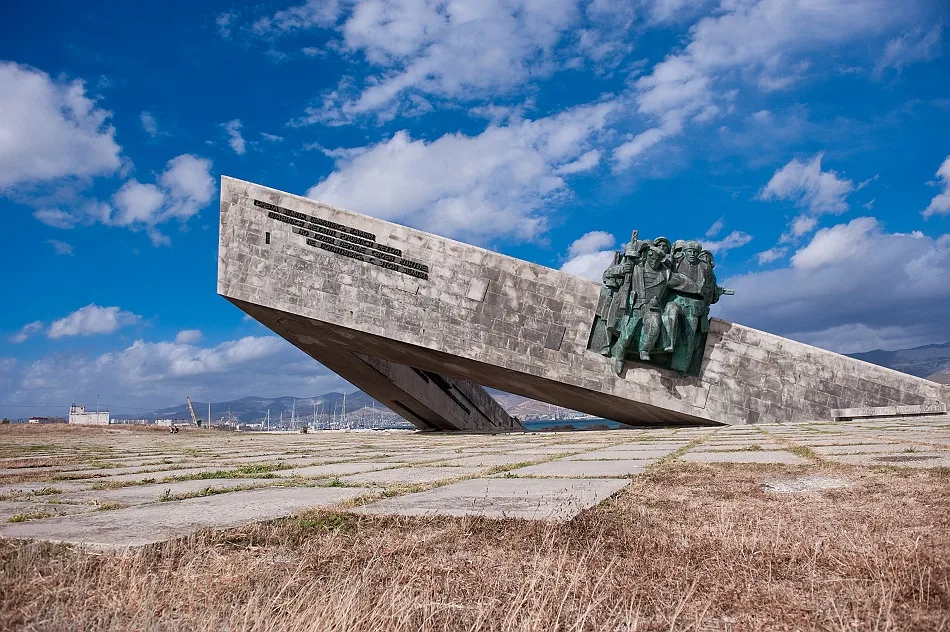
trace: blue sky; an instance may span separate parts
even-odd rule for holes
[[[869,0],[724,0],[720,3],[677,0],[327,0],[296,3],[15,3],[5,8],[0,36],[0,210],[12,231],[5,254],[0,322],[0,415],[65,413],[64,405],[101,399],[122,415],[193,399],[316,394],[349,386],[215,295],[218,177],[228,174],[596,278],[615,247],[636,227],[642,235],[702,239],[717,255],[719,278],[739,291],[721,302],[720,316],[837,351],[897,348],[950,340],[950,11],[946,2]]]

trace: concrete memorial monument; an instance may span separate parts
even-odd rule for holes
[[[635,235],[604,273],[602,284],[442,237],[225,176],[221,187],[218,292],[241,309],[421,429],[500,432],[524,429],[482,388],[487,386],[632,425],[739,424],[766,422],[832,420],[834,409],[940,405],[950,402],[950,388],[710,316],[709,307],[730,290],[717,286],[712,255],[695,241],[641,240]]]

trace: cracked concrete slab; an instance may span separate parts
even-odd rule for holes
[[[517,479],[491,478],[467,480],[431,490],[383,500],[354,510],[363,514],[404,515],[414,516],[427,515],[462,516],[470,515],[494,518],[515,518],[552,521],[565,521],[574,517],[583,510],[597,504],[625,487],[629,482],[622,479]]]
[[[612,459],[610,460],[592,461],[588,460],[578,461],[559,460],[511,470],[507,474],[515,476],[550,477],[570,478],[627,477],[634,474],[642,473],[648,465],[652,464],[656,460],[626,460]]]
[[[481,468],[469,467],[433,467],[416,466],[412,467],[368,472],[343,477],[339,478],[343,483],[358,485],[381,485],[420,484],[434,483],[471,475],[478,472]]]
[[[205,527],[224,528],[286,516],[309,508],[331,506],[362,494],[365,490],[353,488],[296,487],[253,490],[150,505],[142,505],[108,511],[98,511],[80,515],[0,526],[0,536],[7,538],[25,538],[82,544],[94,547],[124,548],[158,542],[185,535]]]

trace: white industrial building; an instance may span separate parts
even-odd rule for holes
[[[70,408],[68,422],[70,424],[101,425],[110,425],[110,411],[86,411],[84,407],[73,404]]]

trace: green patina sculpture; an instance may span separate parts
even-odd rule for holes
[[[606,269],[589,341],[588,348],[612,359],[615,371],[619,375],[627,358],[675,370],[682,375],[698,375],[702,361],[709,324],[709,306],[717,302],[721,296],[735,294],[732,290],[718,286],[713,270],[715,263],[711,252],[703,249],[699,241],[679,241],[672,243],[663,236],[650,241],[638,240],[638,232],[634,231],[630,243],[621,251],[616,252],[610,266]]]

